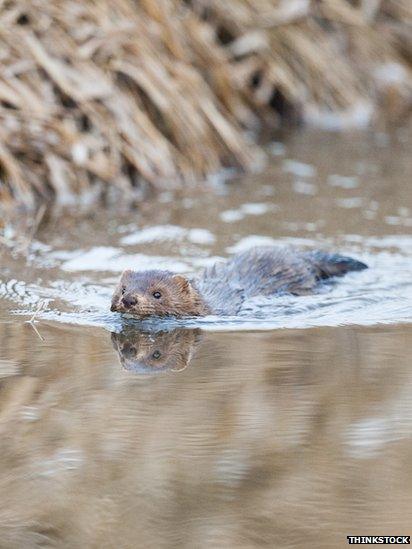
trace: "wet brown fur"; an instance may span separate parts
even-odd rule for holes
[[[181,275],[174,274],[168,271],[153,271],[136,272],[127,269],[122,275],[119,283],[115,290],[112,300],[111,310],[119,312],[131,314],[140,318],[155,316],[201,316],[211,313],[209,308],[187,278]],[[161,298],[157,300],[154,296],[155,292],[160,292]],[[136,300],[135,304],[127,305],[129,299]]]
[[[245,299],[257,296],[267,296],[287,294],[302,295],[313,293],[321,280],[336,276],[341,276],[350,271],[364,270],[366,265],[352,258],[320,251],[302,251],[290,248],[260,247],[238,254],[226,261],[219,262],[192,280],[184,276],[165,271],[152,271],[136,272],[128,270],[123,273],[112,299],[111,310],[132,315],[139,318],[173,316],[179,317],[204,316],[208,314],[225,315],[233,315],[239,312]],[[162,297],[156,299],[157,291]]]
[[[120,333],[112,333],[112,342],[119,355],[120,361],[125,370],[143,373],[153,373],[166,370],[181,371],[185,369],[189,364],[193,356],[195,349],[199,343],[201,338],[199,330],[177,329],[169,332],[145,333],[133,329],[128,331],[124,331]]]

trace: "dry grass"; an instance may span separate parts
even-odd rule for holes
[[[80,197],[99,196],[116,188],[133,201],[149,186],[161,188],[201,179],[224,166],[235,165],[249,171],[261,156],[245,137],[244,129],[256,129],[258,122],[270,123],[293,114],[313,123],[329,112],[347,113],[360,104],[373,104],[385,97],[387,109],[402,109],[411,98],[410,62],[412,49],[408,31],[412,10],[409,0],[364,1],[330,0],[312,4],[305,0],[228,0],[191,0],[108,0],[0,1],[1,66],[0,71],[0,200],[3,205],[19,203],[31,210],[41,198],[71,205]]]
[[[408,0],[392,1],[366,0],[355,2],[344,0],[324,0],[320,3],[307,0],[232,0],[228,2],[194,0],[200,14],[207,4],[210,23],[224,31],[234,79],[255,104],[263,106],[271,102],[282,113],[282,108],[288,113],[295,108],[304,119],[323,125],[322,114],[333,112],[343,115],[358,105],[379,101],[394,86],[400,102],[404,104],[411,101],[411,79],[410,64],[412,60],[412,52],[407,50],[401,37],[406,36],[412,22],[412,5]],[[346,122],[341,116],[340,124],[343,128]],[[254,87],[247,86],[254,79]]]

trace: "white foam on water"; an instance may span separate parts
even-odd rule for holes
[[[308,178],[316,176],[317,172],[316,168],[314,166],[291,159],[287,159],[283,161],[282,168],[282,172],[289,173],[298,177],[304,178]]]
[[[353,176],[352,177],[339,175],[337,174],[333,174],[328,176],[327,183],[331,186],[336,187],[340,187],[346,189],[351,189],[359,187],[359,181],[357,177]]]
[[[62,263],[61,269],[68,272],[100,271],[117,272],[121,272],[126,269],[133,269],[139,271],[158,268],[159,269],[166,269],[178,272],[185,272],[188,268],[187,264],[182,261],[172,257],[150,256],[143,254],[124,254],[120,249],[112,247],[94,247],[89,250],[76,252],[73,257]]]
[[[209,230],[198,228],[186,229],[182,227],[171,225],[159,225],[138,230],[124,237],[120,241],[122,245],[135,245],[166,241],[174,241],[178,242],[186,239],[192,243],[209,245],[215,243],[215,236]]]
[[[290,328],[304,328],[316,326],[369,325],[412,321],[412,237],[408,235],[388,235],[384,237],[362,237],[358,235],[345,235],[333,248],[364,261],[369,265],[369,269],[361,272],[354,272],[324,285],[313,295],[297,297],[291,296],[256,297],[245,302],[240,314],[235,317],[210,317],[183,320],[169,319],[155,319],[148,321],[149,326],[156,325],[198,327],[213,331]],[[39,248],[37,260],[33,260],[33,269],[37,264],[42,268],[49,258],[53,256],[53,279],[30,284],[16,278],[0,280],[0,296],[16,304],[16,313],[31,317],[36,312],[36,318],[82,325],[100,326],[113,330],[123,322],[120,314],[110,312],[110,299],[119,274],[125,267],[140,270],[159,268],[177,272],[193,272],[222,258],[199,255],[182,259],[178,257],[150,256],[143,254],[125,254],[121,248],[101,246],[69,253]],[[286,237],[278,239],[262,235],[250,235],[227,247],[226,252],[232,254],[263,245],[294,245],[306,248],[322,247],[326,244],[330,250],[332,243],[326,240]],[[60,268],[62,276],[54,275]]]
[[[247,216],[256,216],[263,215],[271,211],[275,211],[277,209],[276,205],[272,204],[264,203],[245,203],[237,209],[226,210],[220,213],[220,219],[226,223],[231,223],[239,221],[243,219]]]
[[[313,196],[317,194],[318,190],[318,189],[317,185],[303,181],[295,181],[293,184],[293,189],[295,193]]]

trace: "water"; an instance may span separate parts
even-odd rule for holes
[[[24,255],[4,246],[0,253],[0,548],[58,547],[157,548],[344,547],[347,535],[411,535],[412,479],[410,472],[412,421],[410,356],[412,352],[412,221],[410,140],[404,129],[389,135],[300,134],[270,148],[275,154],[265,173],[225,185],[216,182],[213,192],[164,193],[135,213],[116,215],[100,212],[81,219],[56,217],[36,235]],[[352,274],[312,296],[270,300],[254,299],[240,318],[134,323],[108,311],[111,292],[122,269],[164,267],[179,272],[195,272],[218,258],[261,243],[285,243],[308,247],[320,246],[350,254],[369,263],[368,271]],[[6,243],[16,237],[6,233]]]

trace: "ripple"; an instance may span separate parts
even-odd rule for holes
[[[166,269],[178,272],[183,272],[187,270],[187,264],[182,261],[172,257],[150,256],[143,254],[124,254],[120,249],[112,247],[98,246],[86,251],[81,251],[77,253],[73,257],[62,263],[61,268],[65,271],[73,272],[92,271],[107,271],[119,273],[126,269],[131,268],[138,270],[146,270],[155,268]]]
[[[330,185],[334,187],[340,187],[346,189],[353,189],[359,187],[359,182],[357,177],[344,176],[336,174],[333,174],[328,177],[327,182]]]
[[[171,270],[189,271],[213,260],[214,258],[190,258],[186,263],[178,258],[122,254],[119,248],[101,247],[79,252],[74,257],[61,254],[60,267],[63,278],[57,278],[47,283],[29,284],[15,278],[0,282],[0,296],[18,304],[15,314],[31,316],[36,311],[36,319],[102,327],[115,332],[123,322],[137,322],[152,329],[157,326],[168,327],[184,326],[216,331],[291,328],[306,328],[318,326],[365,325],[412,322],[412,260],[411,256],[412,238],[407,236],[368,237],[364,239],[354,235],[348,235],[343,239],[351,248],[346,251],[353,254],[353,246],[371,251],[354,254],[371,267],[363,272],[351,273],[340,279],[323,285],[316,294],[302,297],[282,296],[268,298],[258,297],[246,301],[238,317],[210,317],[180,320],[172,319],[163,320],[157,319],[141,322],[125,319],[109,310],[110,298],[118,275],[103,279],[98,271],[110,271],[116,273],[129,266],[136,269],[163,268]],[[232,253],[263,244],[279,244],[280,240],[251,234],[226,250]],[[289,238],[287,243],[314,246],[312,241],[299,239],[295,242]],[[38,311],[40,302],[43,308]],[[56,252],[44,252],[51,255]]]
[[[126,245],[132,245],[149,243],[163,241],[180,241],[186,238],[190,243],[208,245],[215,243],[215,237],[209,230],[197,228],[187,229],[179,226],[169,225],[159,225],[142,229],[134,232],[126,236],[121,239],[121,244]]]
[[[316,176],[317,172],[316,168],[314,166],[294,160],[290,159],[285,159],[282,165],[283,172],[292,174],[293,175],[304,178],[307,177],[312,177]]]
[[[245,203],[237,209],[226,210],[220,213],[220,219],[226,223],[231,223],[239,221],[243,219],[247,216],[258,216],[263,215],[278,208],[274,204],[260,203]]]

